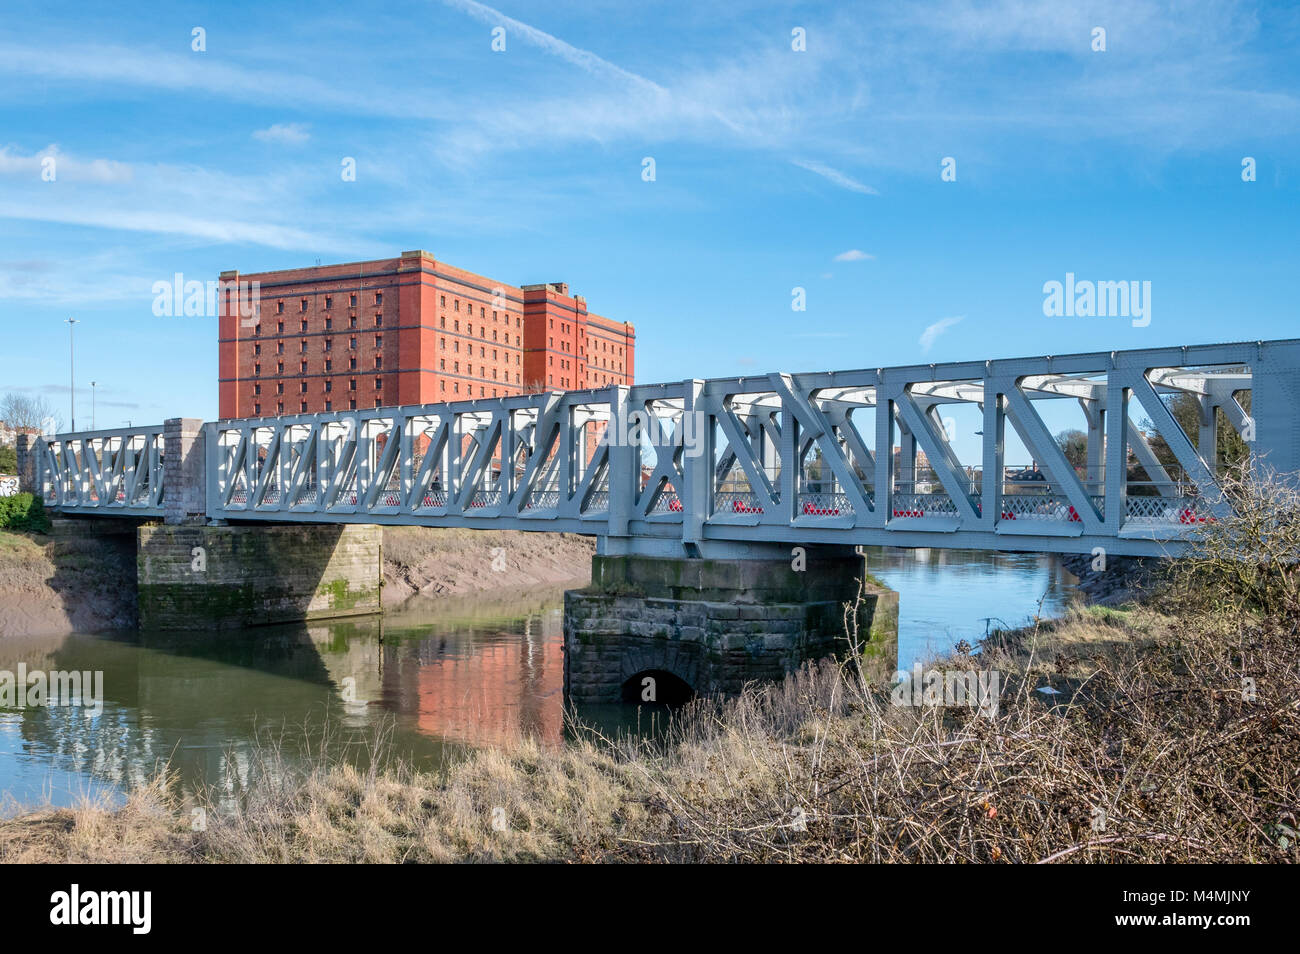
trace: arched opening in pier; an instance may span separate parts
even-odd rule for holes
[[[666,670],[642,670],[628,679],[622,685],[622,701],[629,704],[678,706],[690,701],[694,696],[694,691],[690,685],[678,676]]]

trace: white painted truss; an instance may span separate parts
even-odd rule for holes
[[[928,546],[1153,554],[1167,551],[1224,508],[1217,481],[1216,423],[1221,415],[1243,437],[1255,458],[1282,472],[1300,471],[1300,341],[1293,340],[803,374],[780,374],[538,394],[456,403],[206,423],[207,516],[224,521],[353,522],[564,531],[601,536],[635,549],[636,540],[679,541],[686,554],[708,541]],[[103,512],[113,508],[162,513],[160,465],[141,484],[141,461],[158,459],[161,427],[56,437],[41,455],[47,502],[60,509]],[[1077,406],[1085,423],[1087,465],[1068,459],[1041,413],[1049,400]],[[943,416],[963,404],[982,421],[979,460],[961,461]],[[1008,424],[1034,461],[1032,472],[1015,476],[1004,457]],[[1190,434],[1179,425],[1170,402],[1181,394],[1184,413],[1190,396],[1199,423]]]

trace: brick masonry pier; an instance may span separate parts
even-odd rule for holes
[[[578,703],[634,701],[641,697],[643,678],[667,673],[699,694],[735,694],[749,681],[779,679],[808,660],[847,652],[843,612],[865,581],[859,628],[866,645],[866,664],[877,673],[892,672],[897,659],[897,595],[867,575],[864,558],[848,547],[806,548],[806,569],[795,570],[787,548],[781,558],[706,559],[631,555],[594,555],[590,587],[565,593],[565,686],[569,699]]]

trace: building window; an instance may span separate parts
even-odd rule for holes
[[[355,350],[357,345],[357,340],[356,336],[350,336],[349,347],[351,350]]]
[[[356,391],[356,379],[350,379],[349,386],[349,391]]]
[[[325,400],[325,410],[328,412],[333,410],[332,404],[332,400]]]
[[[375,347],[380,348],[383,346],[383,336],[380,334],[375,334]]]
[[[357,367],[357,361],[356,357],[350,357],[350,369],[354,371]]]
[[[375,292],[375,305],[382,305],[382,292]]]
[[[332,330],[332,318],[327,317],[325,320],[325,330]]]
[[[300,342],[300,353],[306,353],[307,349],[307,343],[305,339]]]
[[[260,322],[255,325],[254,333],[256,337],[261,335],[261,326]]]
[[[382,326],[383,322],[383,318],[382,314],[375,314],[375,326]]]
[[[351,316],[349,320],[349,327],[354,330],[357,326],[357,320],[356,316]]]
[[[382,390],[383,384],[383,379],[376,376],[375,381],[375,390]]]
[[[277,414],[284,414],[284,406],[282,402],[278,402],[277,405]]]
[[[308,309],[308,299],[302,298],[300,304],[300,312],[305,313]]]
[[[327,358],[324,363],[324,371],[332,371],[332,359]]]
[[[453,310],[459,313],[459,304],[460,304],[457,298],[454,302]]]
[[[300,373],[307,374],[307,362],[303,360],[300,364]]]
[[[332,338],[326,338],[324,341],[324,351],[332,351]]]
[[[261,415],[261,407],[260,403],[255,403],[254,408],[254,413],[257,417]]]
[[[349,408],[355,411],[356,407],[356,399],[349,399]]]
[[[382,406],[381,398],[376,398],[374,401],[374,408],[378,408]]]
[[[260,343],[255,344],[254,354],[260,357],[261,351],[261,347]]]
[[[353,292],[350,296],[350,302],[349,300],[350,307],[356,307],[357,301],[357,295]]]
[[[325,296],[325,307],[327,310],[332,308],[332,296]]]
[[[282,335],[284,334],[285,326],[283,321],[278,321],[278,334]]]
[[[440,306],[445,308],[446,304],[446,298],[443,294],[440,298]]]
[[[261,392],[261,387],[260,383],[255,385],[254,390],[255,395],[260,396]]]
[[[284,309],[285,303],[282,299],[277,302],[277,314],[284,314]]]
[[[300,410],[302,413],[306,413],[308,409],[308,405],[306,401],[302,401],[300,404]]]
[[[382,368],[382,356],[376,356],[374,360],[374,368],[378,369]]]
[[[327,393],[332,392],[332,381],[327,379],[324,383],[324,391]]]
[[[307,382],[303,381],[300,385],[300,393],[307,394]]]

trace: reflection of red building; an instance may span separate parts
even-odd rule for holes
[[[219,341],[219,411],[221,418],[265,416],[498,397],[538,390],[570,390],[633,383],[635,334],[632,326],[589,313],[582,296],[570,296],[565,283],[516,287],[444,264],[425,251],[410,251],[392,259],[250,274],[222,272],[223,284],[258,283],[258,307],[235,301],[233,292],[220,296]]]
[[[553,745],[561,742],[563,721],[563,643],[554,633],[545,639],[539,631],[536,636],[518,635],[476,646],[471,655],[449,656],[421,664],[416,676],[419,695],[417,723],[422,731],[446,739],[471,743],[506,743],[528,734]]]

